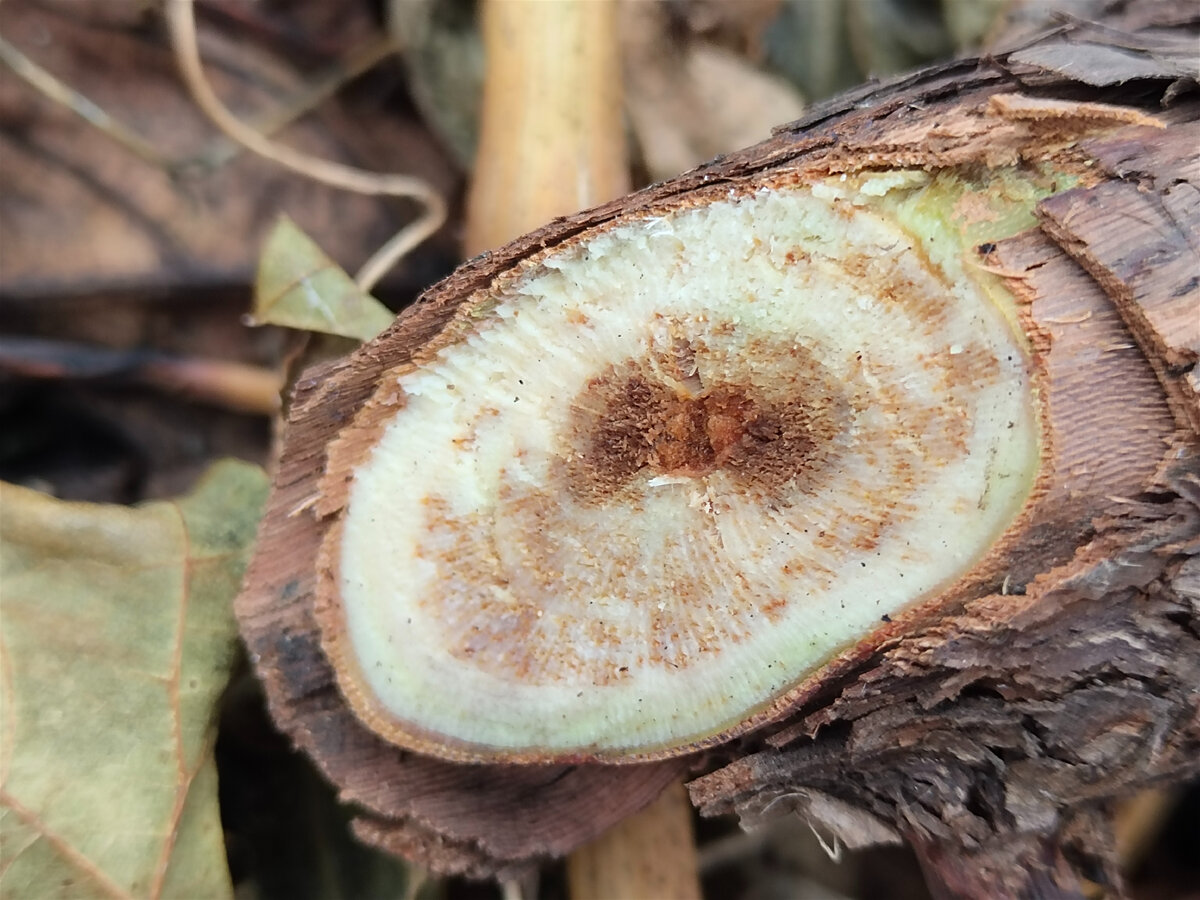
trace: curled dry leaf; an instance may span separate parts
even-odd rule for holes
[[[131,508],[61,502],[27,489],[4,484],[0,525],[0,580],[3,584],[2,669],[3,744],[0,751],[0,845],[3,849],[0,892],[5,898],[80,897],[218,897],[231,895],[218,810],[213,745],[214,705],[225,686],[237,643],[231,607],[267,486],[262,470],[244,463],[218,463],[188,497]]]
[[[1071,560],[1117,497],[1136,497],[1195,452],[1194,336],[1171,330],[1196,288],[1171,267],[1147,282],[1132,263],[1119,271],[1136,289],[1083,295],[1068,282],[1038,280],[1072,261],[1054,244],[1043,262],[1006,265],[998,250],[1045,238],[1057,213],[1078,236],[1085,220],[1061,210],[1113,185],[1121,148],[1157,146],[1163,170],[1187,166],[1194,103],[1157,118],[1130,106],[1048,100],[1016,90],[999,61],[965,61],[845,98],[759,145],[622,200],[554,223],[464,266],[349,359],[309,374],[294,404],[273,494],[238,611],[279,720],[365,810],[364,835],[444,869],[485,873],[568,849],[647,800],[704,749],[835,698],[861,669],[901,639],[938,642],[937,623],[969,604],[1006,603],[1006,591]],[[862,804],[819,783],[807,814],[871,823],[870,835],[955,836]],[[771,768],[733,767],[704,790],[710,808],[760,810],[776,795],[756,792]],[[1186,261],[1189,208],[1176,208],[1186,238],[1154,237]],[[777,740],[805,738],[801,723]]]
[[[293,222],[285,216],[279,220],[269,234],[260,258],[255,285],[252,325],[270,324],[367,341],[381,332],[392,321],[392,313],[381,303],[357,285],[349,275],[335,263]]]

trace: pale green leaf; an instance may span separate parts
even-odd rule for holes
[[[282,216],[268,237],[261,256],[256,280],[254,306],[251,319],[254,324],[273,324],[297,329],[366,340],[373,338],[391,323],[393,315],[383,304],[359,288],[352,278],[338,266],[290,219]]]
[[[231,895],[217,802],[213,711],[227,680],[237,641],[232,606],[268,484],[262,470],[242,462],[218,463],[189,496],[170,502],[153,502],[134,508],[65,502],[20,487],[0,487],[0,647],[0,895],[6,899],[107,897],[216,898]]]

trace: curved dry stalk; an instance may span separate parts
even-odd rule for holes
[[[624,125],[616,4],[609,2],[560,2],[548,4],[497,2],[482,4],[480,12],[487,63],[478,151],[468,198],[464,243],[467,256],[491,249],[559,215],[568,214],[620,196],[630,190]]]
[[[79,91],[62,81],[28,57],[6,39],[0,36],[0,62],[4,63],[20,78],[48,99],[63,106],[143,160],[153,165],[165,168],[169,163],[156,148]]]
[[[304,83],[295,95],[284,99],[278,107],[267,111],[249,126],[265,136],[273,135],[314,110],[348,84],[396,52],[395,42],[386,35],[379,35],[352,50],[344,57],[334,61],[329,67]],[[239,144],[222,135],[193,155],[177,163],[175,167],[198,166],[208,169],[215,169],[236,157],[244,148]]]
[[[196,36],[193,0],[166,0],[164,13],[182,78],[198,106],[223,133],[251,151],[297,173],[337,188],[367,195],[405,197],[417,201],[424,209],[423,214],[384,245],[360,269],[355,282],[368,291],[397,260],[435,232],[446,218],[444,199],[423,180],[410,175],[374,173],[309,155],[272,141],[234,116],[216,95],[203,72]]]

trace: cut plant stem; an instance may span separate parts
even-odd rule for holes
[[[990,277],[963,266],[963,248],[924,207],[954,202],[955,180],[910,171],[775,187],[621,224],[568,242],[472,297],[416,364],[394,370],[331,451],[322,508],[345,510],[325,541],[319,620],[349,702],[364,722],[395,743],[461,760],[519,762],[652,759],[683,754],[736,735],[790,702],[793,690],[834,656],[924,598],[936,596],[979,562],[1014,520],[1032,489],[1039,458],[1038,426],[1025,344],[989,291]]]
[[[1185,730],[1160,725],[1194,720],[1195,629],[1185,628],[1195,574],[1182,549],[1195,534],[1195,377],[1166,361],[1196,356],[1183,313],[1194,308],[1194,209],[1174,203],[1194,161],[1194,106],[1168,110],[1165,129],[1138,109],[1077,102],[1081,88],[1060,77],[1055,102],[1022,93],[1003,60],[969,60],[860,96],[750,148],[613,203],[556,221],[463,265],[355,354],[300,381],[271,501],[238,612],[279,721],[365,811],[359,834],[443,871],[519,876],[515,866],[571,852],[655,797],[671,779],[714,762],[694,752],[721,743],[731,762],[688,786],[708,814],[738,812],[749,826],[795,812],[845,847],[911,838],[992,873],[971,883],[1015,896],[1028,881],[1019,866],[1086,833],[1058,833],[1072,806],[1196,772]],[[1163,266],[1136,266],[1151,247]],[[1121,95],[1150,105],[1140,84]]]

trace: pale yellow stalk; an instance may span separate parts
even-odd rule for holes
[[[617,197],[629,190],[617,33],[617,4],[608,0],[490,0],[482,6],[482,24],[487,58],[479,148],[468,200],[465,246],[467,256],[491,249],[552,219]]]
[[[620,897],[629,900],[699,900],[701,893],[698,877],[698,859],[693,835],[689,801],[682,783],[676,782],[642,813],[624,821],[596,840],[573,853],[568,861],[568,883],[571,900],[613,900]]]
[[[464,250],[468,256],[491,249],[556,217],[583,209],[624,194],[630,189],[623,116],[616,3],[609,0],[488,0],[481,8],[487,63],[479,147],[468,203]],[[651,806],[572,855],[569,862],[571,900],[610,898],[688,900],[700,897],[696,852],[691,830],[691,808],[682,784],[677,783]]]

